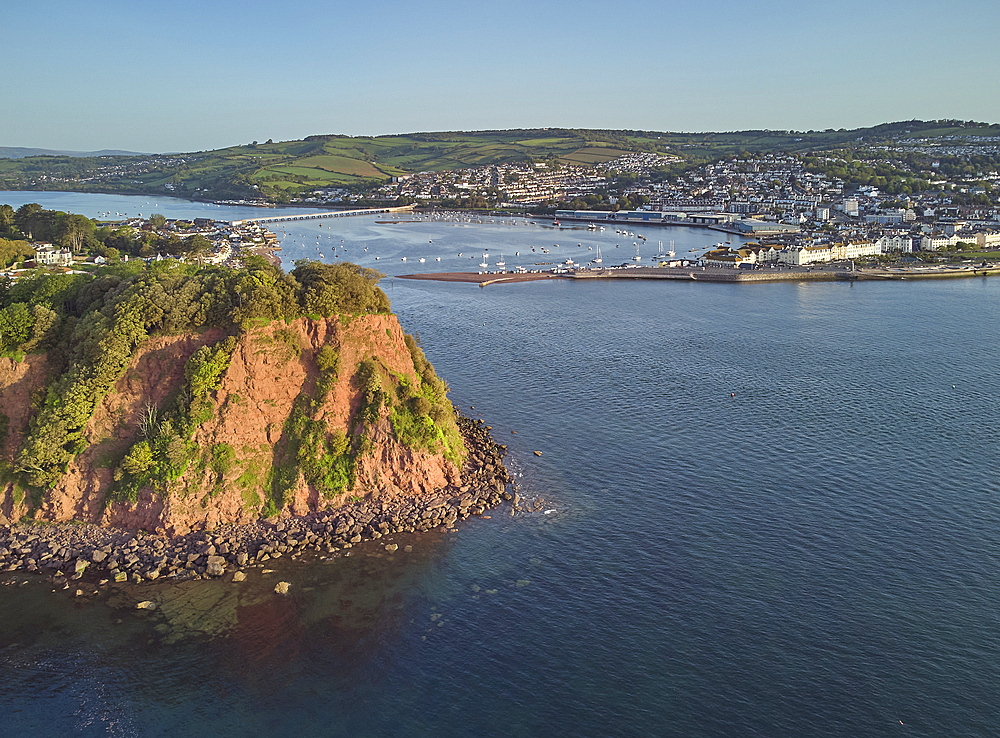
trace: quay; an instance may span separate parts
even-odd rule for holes
[[[402,279],[476,283],[483,287],[493,284],[557,279],[586,280],[662,280],[688,282],[735,283],[846,281],[900,281],[904,280],[983,277],[1000,275],[1000,264],[986,267],[925,267],[868,269],[851,271],[841,268],[801,268],[746,270],[694,267],[641,267],[625,269],[591,269],[560,272],[495,272],[491,273],[459,272],[398,275]]]

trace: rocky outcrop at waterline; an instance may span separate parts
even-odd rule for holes
[[[67,578],[98,568],[117,579],[152,579],[167,575],[216,576],[230,568],[303,547],[342,547],[397,531],[446,526],[498,503],[509,480],[498,448],[482,424],[459,418],[416,336],[405,335],[378,283],[379,273],[354,265],[301,262],[288,274],[252,259],[243,269],[124,265],[89,275],[34,274],[4,288],[0,303],[0,525],[8,528],[0,548],[0,568],[48,571]]]
[[[453,527],[457,521],[483,513],[514,496],[506,487],[511,479],[502,461],[507,449],[495,442],[482,422],[459,418],[459,425],[469,453],[461,472],[462,482],[424,495],[377,500],[357,500],[334,509],[314,511],[298,517],[272,518],[242,525],[232,523],[211,531],[199,531],[173,537],[96,525],[65,524],[0,526],[0,571],[26,571],[48,575],[57,584],[79,579],[141,583],[167,577],[183,578],[216,578],[248,566],[305,551],[333,553],[361,543],[401,533]]]

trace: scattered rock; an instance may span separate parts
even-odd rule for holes
[[[539,457],[542,456],[542,452],[537,450],[533,451],[534,455]]]
[[[234,582],[240,582],[245,581],[247,577],[245,573],[241,571],[238,571],[234,573],[232,580]]]
[[[275,593],[285,595],[289,592],[290,583],[284,581],[277,583],[274,589]]]
[[[389,544],[385,545],[385,550],[389,551],[390,552],[394,552],[398,549],[398,545],[394,543]]]
[[[148,601],[143,601],[136,604],[136,609],[145,610],[152,610],[156,609],[156,604],[152,601],[146,600]]]

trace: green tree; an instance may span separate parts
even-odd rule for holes
[[[29,306],[22,302],[16,302],[0,311],[0,349],[7,350],[17,348],[28,340],[34,323],[34,317]]]
[[[123,460],[121,466],[128,473],[138,477],[146,473],[151,467],[153,463],[153,454],[148,442],[143,441],[134,445]]]
[[[15,213],[14,209],[8,204],[2,204],[0,207],[0,236],[8,236],[15,235],[16,229],[14,217]]]
[[[78,254],[82,246],[88,237],[93,237],[95,228],[94,222],[82,215],[76,214],[69,214],[62,217],[59,229],[58,238],[63,245],[69,247],[74,254]]]

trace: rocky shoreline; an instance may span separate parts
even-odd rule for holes
[[[460,487],[448,487],[430,495],[390,503],[379,500],[356,501],[333,511],[319,511],[300,517],[263,519],[251,525],[231,526],[169,538],[142,531],[129,531],[86,524],[22,524],[0,527],[0,572],[26,571],[48,576],[54,583],[68,586],[70,580],[144,583],[167,577],[179,579],[213,578],[288,554],[306,551],[333,553],[367,540],[378,539],[395,533],[425,531],[438,527],[451,528],[459,520],[479,514],[517,496],[506,489],[512,480],[503,462],[506,447],[495,442],[483,421],[457,418],[468,452]]]

